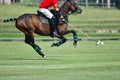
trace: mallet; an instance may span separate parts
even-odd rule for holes
[[[90,36],[79,29],[75,27],[69,23],[68,24],[68,25],[75,29],[79,32],[83,34],[88,38],[93,40],[96,41],[96,45],[102,44],[103,46],[104,42],[96,39]]]

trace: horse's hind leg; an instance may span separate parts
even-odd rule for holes
[[[29,35],[25,34],[25,43],[26,43],[32,46],[37,53],[44,58],[45,56],[42,52],[40,47],[39,46],[35,44],[34,37],[33,35]]]

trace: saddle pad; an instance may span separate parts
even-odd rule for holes
[[[41,16],[39,16],[41,20],[41,23],[44,24],[49,24],[48,18],[47,20],[45,17]]]

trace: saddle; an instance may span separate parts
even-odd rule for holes
[[[44,24],[49,24],[49,20],[48,22],[49,19],[42,13],[37,10],[37,13],[41,20],[41,23]]]
[[[52,33],[56,30],[58,33],[58,29],[57,28],[59,24],[61,25],[61,22],[63,21],[60,22],[60,17],[59,12],[54,13],[56,12],[53,10],[51,10],[51,12],[54,16],[54,18],[55,16],[54,21],[52,21],[48,18],[42,13],[38,11],[37,12],[38,16],[40,17],[41,21],[42,24],[46,24],[50,25],[50,29],[51,33],[50,34],[52,38],[54,36],[52,35],[56,35]],[[62,23],[63,24],[64,24],[66,23]],[[59,35],[58,34],[58,36],[59,36]]]

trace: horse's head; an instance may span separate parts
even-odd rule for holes
[[[73,13],[82,13],[82,10],[78,4],[77,6],[77,2],[76,4],[75,0],[67,0],[69,8],[69,10]]]
[[[68,21],[68,16],[69,12],[74,13],[78,13],[79,15],[82,11],[82,9],[78,6],[80,5],[76,5],[78,4],[73,0],[66,0],[65,2],[61,7],[59,11],[60,13],[64,18],[64,19]]]

